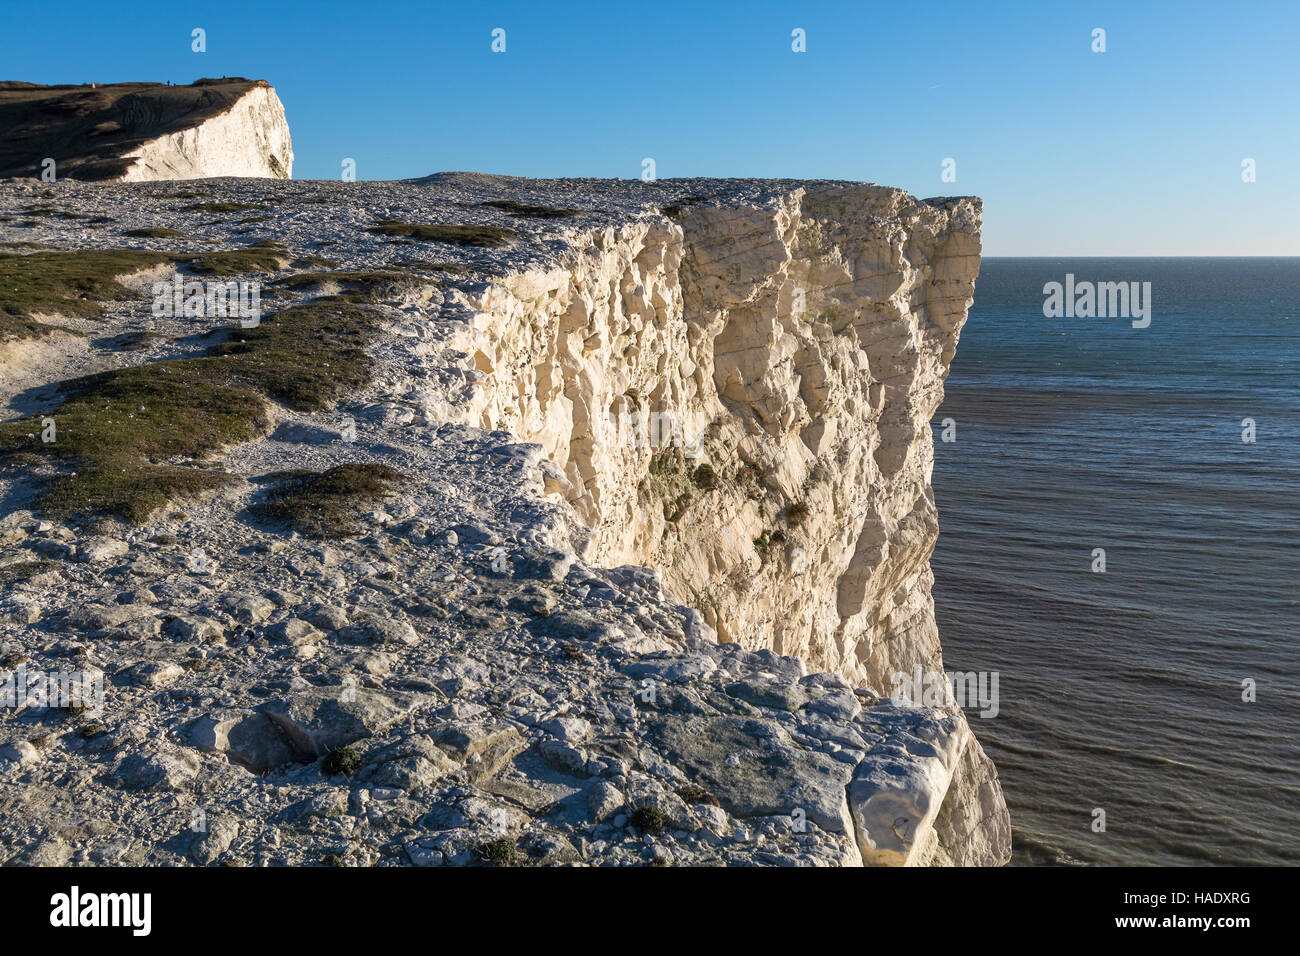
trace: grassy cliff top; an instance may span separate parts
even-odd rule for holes
[[[44,157],[55,159],[59,178],[102,180],[119,176],[130,163],[120,157],[147,140],[189,128],[230,108],[243,94],[267,82],[237,78],[201,79],[183,87],[150,82],[83,85],[40,85],[16,81],[0,81],[0,177],[39,177]]]

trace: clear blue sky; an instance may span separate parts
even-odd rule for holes
[[[1300,4],[1295,0],[1252,2],[855,2],[431,2],[91,2],[67,0],[51,7],[4,0],[0,78],[40,82],[191,81],[201,76],[239,75],[270,80],[285,104],[295,144],[295,178],[337,178],[343,157],[355,158],[361,179],[393,179],[457,169],[535,176],[638,177],[643,157],[655,158],[659,178],[701,175],[855,179],[900,186],[920,196],[972,194],[985,198],[985,253],[992,255],[1300,255]],[[1248,156],[1257,162],[1257,183],[1241,182],[1241,161]],[[207,30],[207,53],[191,53],[192,28]],[[491,30],[506,29],[507,53],[491,53]],[[791,30],[806,30],[807,53],[791,52]],[[1091,32],[1106,29],[1107,53],[1091,52]],[[941,182],[941,162],[956,159],[957,182]]]

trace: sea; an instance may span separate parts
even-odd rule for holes
[[[1013,825],[1013,865],[1300,865],[1300,258],[985,258],[937,416],[933,481],[941,532],[932,561],[936,611],[947,671],[997,673],[997,715],[984,718],[972,701],[968,718],[999,771]],[[1045,285],[1074,283],[1150,283],[1150,318],[1046,316]]]

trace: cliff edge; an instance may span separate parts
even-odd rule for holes
[[[0,826],[8,862],[463,864],[467,863],[1000,865],[1010,858],[1010,825],[996,773],[957,706],[890,699],[895,673],[942,671],[928,562],[937,534],[930,427],[979,272],[981,203],[969,198],[916,199],[899,190],[865,183],[759,180],[529,180],[451,172],[401,183],[206,181],[202,204],[160,185],[0,184],[0,240],[44,243],[29,264],[54,277],[83,265],[123,273],[92,316],[83,301],[0,302],[15,317],[0,437],[0,571],[11,591],[0,603],[0,646],[6,672],[77,673],[103,683],[103,707],[91,716],[32,705],[0,712]],[[257,282],[272,313],[237,328],[197,307],[162,311],[129,292],[175,275],[187,282]],[[0,257],[0,268],[21,272],[22,256]]]

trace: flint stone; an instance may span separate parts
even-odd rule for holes
[[[191,856],[197,862],[204,865],[209,865],[215,862],[221,855],[227,851],[239,832],[238,823],[226,818],[219,818],[214,821],[208,821],[208,829],[204,832],[196,835],[191,846]]]
[[[263,711],[279,728],[299,756],[308,760],[324,755],[335,749],[382,732],[412,712],[420,700],[416,695],[399,691],[380,692],[366,688],[336,686],[312,688],[268,704]]]
[[[345,611],[337,606],[317,603],[310,606],[301,612],[301,616],[310,623],[325,630],[338,630],[348,626],[349,618]]]
[[[592,730],[592,725],[587,720],[579,718],[557,717],[540,724],[539,729],[567,743],[580,743],[590,737]]]
[[[82,563],[103,563],[128,554],[129,547],[126,542],[115,539],[100,537],[93,537],[82,542],[78,548],[77,555],[78,561]]]
[[[709,656],[697,656],[653,658],[633,662],[623,666],[622,672],[635,679],[643,679],[648,678],[669,683],[681,683],[693,681],[708,676],[717,669],[717,664]]]
[[[316,643],[324,638],[324,634],[308,622],[296,617],[291,617],[270,627],[266,632],[269,639],[294,646],[298,646]]]
[[[479,780],[496,772],[503,764],[526,748],[527,742],[523,740],[516,729],[508,725],[468,721],[445,726],[433,735],[436,743],[453,758],[467,765],[471,780]]]
[[[179,790],[192,780],[198,773],[200,766],[199,760],[192,753],[156,751],[152,753],[130,755],[117,768],[116,777],[124,789],[138,791]]]
[[[797,684],[790,683],[784,684],[752,680],[743,680],[727,684],[725,690],[731,696],[743,700],[755,706],[772,708],[790,712],[796,711],[807,702],[807,695],[804,689]]]
[[[587,793],[587,805],[590,818],[594,823],[601,823],[624,806],[625,798],[621,789],[608,781],[599,781]]]
[[[834,688],[824,695],[813,700],[808,703],[806,710],[820,713],[833,720],[846,721],[851,721],[861,713],[863,707],[856,694],[847,688]]]
[[[296,752],[279,728],[265,714],[247,710],[217,715],[209,715],[199,719],[191,730],[190,741],[200,750],[225,754],[229,759],[257,773],[263,773],[296,760]]]
[[[0,747],[0,761],[12,762],[20,766],[29,766],[39,761],[40,755],[38,748],[26,740],[18,740]]]
[[[182,615],[174,618],[167,623],[166,630],[169,635],[182,640],[198,642],[219,640],[224,634],[224,627],[220,622],[208,617],[197,615]]]
[[[227,594],[222,597],[221,604],[226,611],[239,622],[247,624],[259,623],[267,618],[275,609],[274,603],[264,597],[247,594]]]
[[[142,617],[154,616],[153,608],[134,605],[114,605],[110,606],[94,604],[72,610],[68,615],[68,624],[75,628],[87,631],[98,631],[116,627]]]
[[[510,558],[515,577],[556,582],[564,581],[575,561],[575,555],[565,551],[536,552],[524,550],[513,552]]]
[[[339,639],[352,643],[365,644],[400,643],[409,645],[418,643],[419,638],[418,634],[409,622],[389,618],[368,620],[342,628],[338,632]]]
[[[824,754],[795,746],[777,722],[756,718],[667,718],[649,715],[646,722],[668,760],[699,785],[712,792],[726,811],[737,817],[789,815],[799,808],[820,828],[835,833],[852,832],[845,790],[853,772],[851,767]]]

